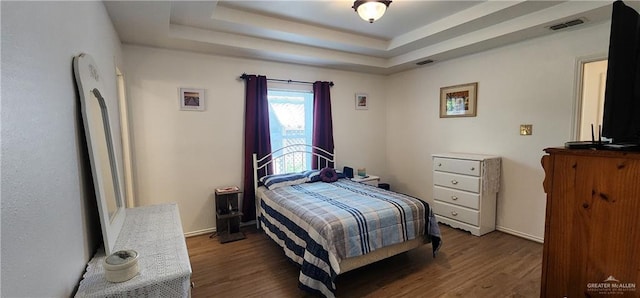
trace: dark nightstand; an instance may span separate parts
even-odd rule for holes
[[[243,213],[238,210],[239,201],[238,194],[242,192],[237,188],[229,190],[231,188],[225,188],[223,189],[216,189],[215,194],[216,218],[216,225],[217,235],[220,243],[224,243],[238,240],[245,239],[245,235],[240,230],[240,220]]]

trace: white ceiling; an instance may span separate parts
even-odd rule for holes
[[[338,0],[334,1],[227,1],[106,1],[105,6],[123,43],[192,51],[247,58],[267,60],[384,74],[388,74],[415,67],[417,62],[429,59],[437,62],[527,39],[557,32],[549,30],[549,26],[578,18],[585,20],[584,24],[562,30],[573,30],[608,20],[611,13],[611,1],[434,1],[394,0],[381,19],[372,24],[361,20],[352,8],[353,1]],[[638,2],[625,1],[638,10]]]

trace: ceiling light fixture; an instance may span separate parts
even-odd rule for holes
[[[360,1],[355,1],[352,7],[358,14],[362,19],[371,23],[381,18],[392,1],[376,0],[358,0]]]

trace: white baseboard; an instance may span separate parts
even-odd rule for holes
[[[506,233],[523,238],[540,243],[544,243],[544,239],[540,237],[524,233],[508,228],[501,226],[496,226],[496,230]]]
[[[544,239],[539,237],[524,233],[508,228],[501,226],[496,226],[496,230],[516,236],[540,243],[544,243]],[[190,232],[184,234],[185,237],[192,237],[216,232],[216,227]],[[255,225],[255,221],[256,220],[252,221],[241,223],[241,227],[252,225]]]
[[[184,235],[186,238],[206,234],[217,232],[215,226],[214,228],[210,228],[196,231],[185,233],[184,234]]]
[[[205,234],[215,233],[217,231],[215,227],[211,228],[209,228],[191,232],[184,233],[185,238],[197,236]],[[251,220],[253,221],[246,222],[242,222],[240,223],[240,227],[250,226],[256,224],[256,220]]]

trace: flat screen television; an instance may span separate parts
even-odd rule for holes
[[[612,139],[612,145],[607,147],[615,149],[634,148],[640,148],[640,30],[639,15],[633,8],[626,5],[620,0],[613,3],[612,12],[607,74],[602,129],[602,136]]]

